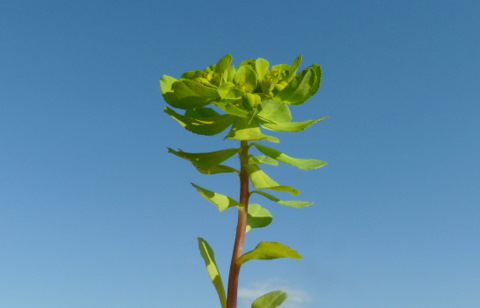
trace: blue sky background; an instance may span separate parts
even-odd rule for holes
[[[308,103],[291,109],[295,119],[302,120],[329,115],[328,119],[299,134],[283,134],[277,148],[295,157],[314,157],[330,162],[326,168],[305,172],[286,165],[265,170],[278,181],[301,189],[301,199],[315,201],[315,205],[298,211],[258,199],[275,217],[269,228],[254,230],[247,235],[246,250],[252,249],[260,240],[284,242],[304,255],[304,260],[251,261],[243,267],[240,279],[242,308],[256,292],[284,287],[290,294],[289,307],[316,308],[397,307],[480,308],[480,34],[480,1],[127,1],[1,1],[0,12],[0,308],[113,307],[218,307],[217,299],[197,249],[196,236],[206,238],[214,249],[225,282],[237,218],[234,209],[220,213],[190,186],[190,182],[236,197],[238,183],[233,175],[207,176],[198,174],[190,164],[167,153],[167,146],[188,151],[212,151],[235,145],[219,137],[200,137],[187,132],[166,115],[157,80],[164,74],[176,77],[187,70],[204,68],[230,52],[236,65],[245,58],[266,57],[272,64],[291,63],[298,54],[304,55],[301,69],[315,62],[322,66],[323,78],[319,92]]]

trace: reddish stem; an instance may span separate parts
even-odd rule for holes
[[[237,294],[239,277],[240,267],[235,261],[242,255],[244,245],[247,222],[249,191],[249,179],[248,174],[244,166],[248,163],[248,141],[241,141],[241,148],[239,154],[241,167],[240,172],[240,203],[242,206],[238,208],[238,218],[235,241],[230,268],[228,285],[227,300],[227,308],[237,308]]]

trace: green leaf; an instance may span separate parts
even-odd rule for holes
[[[272,66],[271,71],[274,72],[279,72],[279,76],[280,75],[286,71],[290,71],[291,69],[290,65],[286,64],[279,64]]]
[[[207,74],[203,71],[199,70],[194,70],[192,71],[187,71],[183,73],[180,77],[180,79],[187,79],[199,81],[201,79],[207,80],[205,78]]]
[[[227,303],[225,290],[218,268],[216,264],[215,258],[213,250],[206,241],[202,238],[198,238],[199,249],[201,255],[204,260],[209,276],[217,292],[222,308],[226,308]]]
[[[228,208],[235,206],[241,206],[241,204],[235,200],[227,196],[219,194],[201,187],[193,183],[191,183],[197,190],[200,194],[202,196],[209,201],[215,204],[219,210],[221,212]]]
[[[174,83],[179,80],[167,75],[163,75],[160,79],[160,85],[161,93],[163,94],[171,91],[173,83]]]
[[[253,94],[247,93],[246,96],[247,101],[249,105],[252,109],[256,109],[261,103],[261,98],[259,95],[255,94]]]
[[[257,114],[258,118],[262,120],[274,122],[291,122],[292,118],[290,110],[287,104],[282,102],[278,102],[273,100],[268,99],[261,102],[262,107],[262,111]]]
[[[230,115],[247,119],[248,117],[249,119],[249,112],[245,110],[238,107],[230,101],[228,100],[222,100],[219,102],[214,104],[217,106],[225,112]]]
[[[274,308],[279,306],[286,300],[288,296],[286,292],[280,291],[273,291],[271,292],[266,294],[256,299],[252,304],[251,308]]]
[[[226,82],[217,88],[217,91],[221,99],[225,99],[227,95],[230,91],[231,89],[235,87],[235,84],[232,82]]]
[[[209,104],[213,101],[219,97],[218,93],[216,88],[208,86],[202,83],[195,81],[187,79],[182,79],[172,84],[172,88],[176,99],[176,108],[187,109],[195,108],[204,106]]]
[[[185,116],[196,118],[213,117],[211,118],[220,116],[221,115],[212,108],[204,107],[199,107],[197,108],[189,109],[185,111]]]
[[[274,196],[262,191],[254,190],[256,191],[251,191],[250,194],[251,194],[255,193],[261,195],[273,201],[282,205],[283,205],[296,208],[301,208],[312,205],[314,203],[312,202],[305,201],[291,200],[284,201],[274,197]]]
[[[250,112],[250,117],[247,123],[252,123],[255,119],[255,123],[259,124],[259,123],[256,119],[257,115],[261,110],[261,106],[262,105],[258,104],[253,108],[251,107],[249,103],[244,101],[243,106],[247,105],[248,106],[247,108],[248,110],[252,110],[251,114]]]
[[[266,174],[256,165],[249,165],[244,166],[248,174],[253,186],[258,189],[268,189],[278,191],[286,191],[294,195],[298,195],[300,191],[289,186],[280,185],[272,179]]]
[[[234,120],[234,117],[229,115],[221,115],[210,117],[198,117],[198,118],[187,116],[181,115],[169,108],[165,106],[164,111],[178,122],[182,126],[186,129],[194,133],[202,135],[209,135],[207,136],[215,135],[222,132],[232,124]]]
[[[289,71],[289,75],[286,79],[287,82],[290,82],[296,75],[297,70],[302,60],[302,56],[300,54],[294,61]]]
[[[207,174],[211,174],[233,172],[238,172],[236,169],[226,166],[221,165],[219,164],[228,159],[237,153],[238,153],[239,149],[227,149],[213,152],[203,153],[191,153],[183,152],[182,150],[176,151],[170,148],[168,148],[169,153],[171,153],[177,156],[190,161],[201,173]]]
[[[227,92],[226,99],[233,100],[238,100],[242,99],[245,94],[246,93],[241,90],[233,88],[228,93]]]
[[[213,72],[215,69],[215,64],[214,64],[207,66],[204,70],[204,72],[209,73]]]
[[[289,83],[285,80],[282,80],[278,82],[275,86],[275,93],[277,93],[283,90],[288,84]]]
[[[320,67],[317,65],[312,65],[312,66],[302,71],[297,75],[293,79],[286,87],[276,94],[274,100],[285,102],[291,104],[298,105],[303,103],[309,99],[318,89],[320,84],[321,75],[318,75],[320,71]]]
[[[267,209],[263,208],[258,204],[250,204],[248,205],[247,228],[247,232],[252,228],[262,228],[267,226],[271,223],[272,219],[273,219],[271,214]]]
[[[269,62],[265,59],[261,58],[259,58],[255,60],[255,67],[257,74],[259,80],[263,80],[265,75],[268,73],[269,66]]]
[[[278,138],[272,136],[264,135],[260,130],[258,122],[254,120],[249,123],[247,119],[240,118],[236,118],[233,123],[233,125],[231,129],[225,138],[237,140],[250,141],[254,141],[265,140],[273,142],[279,142]]]
[[[311,90],[311,95],[314,95],[318,90],[320,86],[322,73],[320,65],[314,64],[310,68],[314,70],[317,77],[317,79],[314,85]]]
[[[275,166],[278,166],[278,161],[271,158],[267,156],[259,155],[255,156],[251,155],[249,155],[249,159],[248,163],[251,164],[267,164]]]
[[[227,78],[227,82],[233,82],[234,77],[236,73],[236,69],[234,67],[230,66],[227,71],[226,74]]]
[[[239,257],[236,261],[237,264],[240,265],[250,260],[254,259],[263,260],[267,260],[286,257],[294,259],[301,259],[302,257],[299,253],[292,249],[280,243],[276,242],[260,242],[255,249],[246,253]]]
[[[241,64],[238,65],[238,69],[239,68],[243,66],[247,66],[251,68],[252,69],[256,68],[255,67],[255,60],[253,59],[246,59],[239,63]]]
[[[266,146],[255,143],[250,144],[255,146],[259,151],[268,156],[281,162],[294,166],[303,170],[316,169],[327,165],[327,162],[315,159],[303,159],[293,158],[277,150],[270,148]]]
[[[234,82],[235,84],[246,92],[251,93],[254,91],[257,86],[257,80],[255,71],[249,66],[245,65],[238,68],[234,77]]]
[[[227,54],[219,60],[215,66],[215,71],[220,74],[223,75],[230,65],[232,60],[232,58],[231,54]]]
[[[167,75],[163,75],[160,79],[160,87],[162,95],[165,101],[170,105],[175,108],[181,108],[182,105],[178,103],[176,98],[172,89],[172,85],[179,80]]]
[[[299,132],[314,124],[327,118],[328,117],[323,117],[321,118],[312,120],[308,120],[301,122],[283,122],[263,121],[260,117],[260,122],[263,128],[274,131],[289,132]]]

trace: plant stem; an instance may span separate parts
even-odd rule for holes
[[[242,206],[238,208],[238,218],[235,241],[230,268],[228,285],[227,300],[227,308],[237,308],[237,294],[239,277],[240,267],[235,261],[242,255],[244,245],[247,221],[249,190],[249,178],[244,166],[248,163],[248,141],[241,141],[241,148],[239,154],[241,167],[240,172],[240,203]]]

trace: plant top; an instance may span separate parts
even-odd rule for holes
[[[295,59],[292,65],[280,64],[271,67],[268,61],[262,58],[245,60],[240,63],[237,68],[231,65],[232,56],[228,53],[214,65],[209,66],[203,70],[186,71],[178,80],[165,74],[160,80],[161,92],[166,102],[172,107],[185,110],[185,114],[180,114],[165,106],[165,112],[175,119],[188,130],[194,133],[204,135],[217,135],[232,126],[225,138],[246,141],[253,141],[266,140],[274,142],[279,142],[278,138],[265,135],[260,131],[260,126],[268,130],[286,132],[298,132],[325,118],[293,123],[289,105],[299,105],[304,103],[318,91],[321,79],[321,68],[316,63],[296,74],[302,58],[300,56]],[[217,107],[225,113],[221,114],[207,105],[212,105]]]

